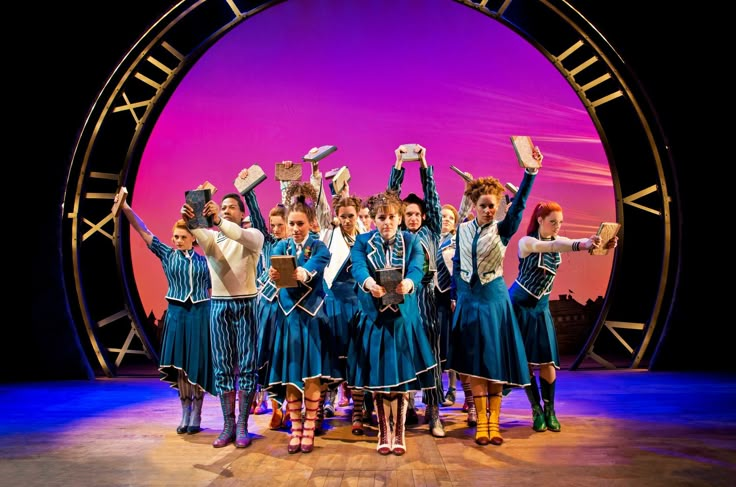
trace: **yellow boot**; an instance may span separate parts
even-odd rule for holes
[[[485,396],[473,396],[473,402],[477,415],[477,420],[475,440],[476,443],[483,446],[488,445],[490,441],[489,428],[488,405],[488,398]]]
[[[489,428],[488,430],[490,438],[490,443],[494,445],[501,445],[503,442],[503,437],[501,436],[499,422],[500,418],[500,414],[502,394],[501,393],[489,396]]]

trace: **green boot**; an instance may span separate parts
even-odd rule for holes
[[[554,405],[555,389],[556,381],[549,383],[540,377],[542,399],[544,403],[544,410],[545,422],[549,430],[553,432],[557,432],[561,431],[561,426],[555,414]]]
[[[539,432],[543,432],[547,430],[547,427],[543,410],[540,404],[540,398],[538,385],[535,376],[531,374],[531,382],[529,386],[525,387],[525,391],[526,393],[532,408],[533,420],[533,430]]]

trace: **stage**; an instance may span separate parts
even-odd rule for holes
[[[30,487],[65,485],[104,486],[312,485],[317,486],[452,486],[456,485],[633,486],[731,486],[736,473],[736,375],[716,372],[654,372],[628,369],[604,370],[563,370],[559,372],[556,409],[563,431],[536,433],[531,429],[531,413],[523,390],[515,391],[504,399],[501,416],[503,446],[479,446],[474,443],[474,430],[466,427],[461,392],[454,407],[441,410],[448,437],[433,438],[424,424],[409,427],[407,438],[408,453],[403,456],[380,456],[376,451],[376,429],[362,437],[352,436],[346,409],[340,408],[336,417],[325,420],[327,432],[316,439],[314,452],[307,454],[287,454],[288,432],[268,430],[270,414],[250,416],[250,430],[255,442],[244,450],[231,445],[217,450],[210,445],[222,426],[218,399],[205,397],[201,434],[179,436],[175,430],[181,416],[177,393],[152,374],[81,381],[32,382],[0,384],[0,477],[2,485]]]

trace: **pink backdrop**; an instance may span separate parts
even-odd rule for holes
[[[522,37],[497,22],[457,2],[449,1],[396,1],[346,2],[339,0],[291,0],[248,19],[216,43],[183,79],[159,118],[143,154],[131,204],[153,232],[168,244],[174,221],[178,218],[184,192],[207,180],[219,188],[215,200],[234,190],[233,181],[239,170],[258,162],[269,176],[256,190],[264,216],[279,200],[278,184],[273,178],[274,164],[283,160],[298,161],[313,146],[336,145],[339,149],[320,163],[323,171],[347,164],[352,175],[351,192],[363,197],[385,189],[397,146],[417,142],[427,147],[427,160],[434,167],[442,203],[459,204],[464,182],[448,167],[453,164],[475,176],[490,176],[518,185],[522,177],[508,136],[529,134],[544,154],[543,166],[534,185],[523,222],[508,251],[504,271],[508,285],[517,275],[516,241],[525,233],[531,207],[540,200],[555,200],[564,207],[563,234],[574,239],[594,234],[600,221],[616,221],[615,201],[609,165],[598,133],[575,92],[551,63]],[[565,253],[552,295],[570,293],[580,304],[605,294],[611,270],[612,254],[596,258],[584,253]],[[132,237],[132,254],[135,276],[145,310],[160,317],[166,306],[166,282],[159,262],[136,235]],[[408,164],[403,192],[421,192],[417,164]]]

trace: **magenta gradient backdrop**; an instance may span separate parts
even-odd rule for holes
[[[448,168],[453,164],[476,176],[490,176],[518,185],[522,177],[508,136],[529,134],[544,154],[543,167],[538,175],[520,228],[510,245],[504,269],[507,284],[513,282],[517,270],[516,243],[525,232],[531,208],[540,200],[555,200],[565,208],[562,234],[576,239],[594,234],[600,221],[616,221],[615,198],[609,165],[599,136],[579,97],[552,64],[525,39],[496,21],[458,2],[433,0],[350,2],[339,0],[289,0],[248,19],[213,45],[182,80],[156,123],[141,160],[131,204],[153,232],[167,244],[186,191],[207,180],[219,188],[215,200],[234,190],[233,181],[240,169],[258,162],[269,176],[256,190],[264,216],[281,198],[273,176],[274,164],[283,160],[299,161],[312,146],[336,145],[339,150],[322,161],[322,171],[347,164],[352,174],[351,192],[363,197],[385,189],[394,159],[394,149],[404,143],[420,143],[427,147],[427,161],[433,165],[442,203],[460,204],[463,181]],[[613,256],[593,257],[583,253],[565,253],[552,295],[569,293],[580,303],[606,294]],[[131,250],[136,281],[145,310],[160,317],[165,309],[166,282],[158,260],[135,235]],[[403,192],[421,192],[417,164],[408,164]]]

